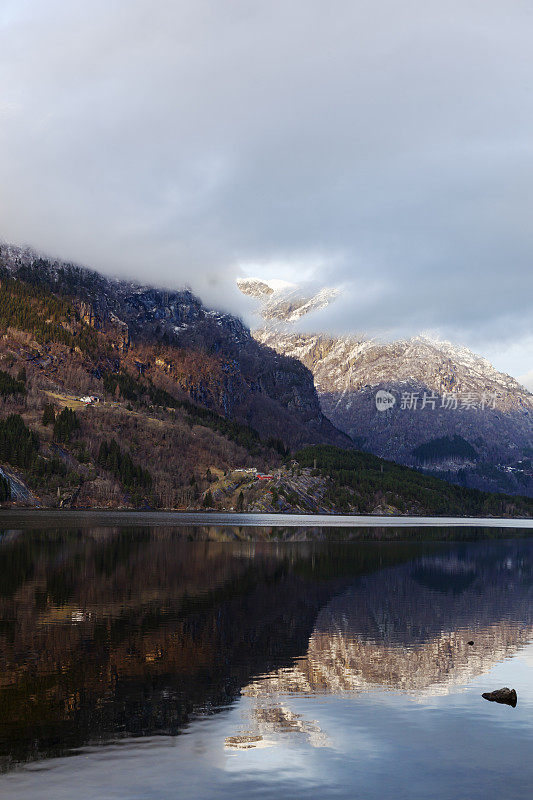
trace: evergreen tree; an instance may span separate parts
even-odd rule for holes
[[[0,421],[0,461],[4,461],[15,466],[26,468],[30,468],[34,464],[39,446],[39,440],[36,434],[28,429],[20,415],[13,414],[5,419]]]
[[[80,427],[75,411],[67,407],[65,407],[60,414],[56,416],[54,424],[54,439],[59,442],[70,442],[74,434]]]
[[[26,394],[26,388],[24,382],[15,379],[8,373],[0,369],[0,395],[6,397],[10,395],[22,394]]]
[[[2,503],[11,500],[11,487],[9,481],[2,475],[0,475],[0,502]]]
[[[45,404],[43,411],[42,422],[45,426],[50,424],[54,424],[56,418],[54,406],[51,404]]]
[[[131,492],[143,489],[151,489],[153,480],[150,472],[134,462],[129,453],[122,452],[116,440],[114,439],[108,442],[104,440],[100,445],[97,459],[97,463],[104,469],[109,471],[121,482],[125,489]]]

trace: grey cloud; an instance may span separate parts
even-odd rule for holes
[[[0,20],[0,176],[1,236],[92,265],[107,272],[173,286],[190,285],[208,302],[253,317],[233,283],[246,263],[281,264],[279,278],[298,279],[299,265],[309,263],[313,283],[343,286],[340,302],[305,323],[331,330],[410,335],[429,328],[481,350],[512,348],[507,369],[526,374],[533,359],[530,347],[533,233],[533,156],[530,133],[533,128],[531,38],[533,22],[529,3],[463,0],[445,3],[344,0],[331,4],[316,0],[217,3],[132,0],[3,2]]]

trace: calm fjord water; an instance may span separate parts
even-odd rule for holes
[[[146,526],[57,526],[51,517],[46,524],[0,530],[0,794],[2,800],[43,798],[92,800],[198,798],[451,798],[530,798],[533,793],[533,544],[524,531],[464,530],[414,531],[377,529],[350,541],[268,541],[269,530],[256,531],[258,541],[236,540],[242,529]],[[480,693],[505,686],[518,690],[517,708],[485,702]]]

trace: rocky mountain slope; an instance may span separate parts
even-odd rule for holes
[[[99,351],[93,365],[95,373],[126,368],[145,375],[157,382],[172,386],[191,400],[226,416],[250,425],[266,437],[278,437],[291,445],[321,441],[350,446],[349,438],[333,427],[321,412],[311,374],[299,361],[281,355],[257,342],[238,318],[206,308],[190,291],[167,291],[106,278],[90,270],[62,262],[42,258],[30,250],[2,244],[0,248],[0,266],[16,279],[67,298],[74,304],[78,321],[96,333],[95,341],[100,341]],[[113,365],[101,346],[104,341],[111,345]]]
[[[377,455],[420,468],[471,487],[533,495],[533,395],[513,378],[496,370],[487,360],[464,347],[423,336],[386,343],[363,335],[333,336],[292,332],[291,323],[333,302],[338,293],[333,288],[312,294],[303,292],[296,286],[252,279],[238,281],[239,290],[255,299],[264,325],[253,333],[256,340],[283,354],[297,359],[313,373],[322,411],[339,428],[348,434],[357,445]]]
[[[286,356],[255,340],[239,319],[208,308],[188,291],[167,291],[109,279],[87,269],[43,258],[21,248],[3,247],[0,256],[0,502],[66,507],[236,508],[239,501],[243,510],[269,506],[276,510],[323,507],[329,510],[396,513],[445,513],[453,506],[454,512],[522,516],[528,513],[527,503],[470,495],[450,495],[445,485],[407,469],[400,473],[371,464],[349,464],[347,471],[335,465],[345,452],[354,452],[353,440],[330,423],[320,408],[311,372],[299,359]],[[307,490],[284,483],[261,499],[255,489],[245,491],[242,500],[223,491],[215,497],[217,485],[237,470],[255,468],[258,473],[286,468],[288,455],[307,445],[333,447],[335,476],[326,473]],[[285,500],[274,502],[274,490]]]
[[[384,343],[369,339],[285,333],[271,328],[264,328],[254,333],[258,340],[282,353],[297,358],[312,371],[323,411],[340,428],[349,434],[361,446],[373,453],[403,463],[427,468],[449,477],[466,481],[467,485],[527,493],[533,492],[533,473],[530,460],[533,453],[533,395],[510,376],[499,372],[485,359],[462,347],[420,336],[409,340]],[[441,440],[453,445],[454,437],[461,437],[472,446],[471,455],[466,458],[461,452],[454,453],[452,446],[444,447],[441,455],[436,447],[431,457],[421,459],[417,453],[418,446]],[[379,391],[389,393],[385,409],[375,401]]]

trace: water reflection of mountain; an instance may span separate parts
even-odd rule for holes
[[[243,694],[260,697],[289,692],[329,692],[358,691],[378,687],[428,694],[438,694],[489,670],[494,664],[511,655],[533,638],[533,592],[531,546],[528,542],[500,545],[472,545],[450,548],[449,552],[422,558],[363,577],[352,587],[328,602],[318,614],[305,656],[297,660],[292,668],[279,670],[244,687]]]
[[[73,747],[117,737],[180,732],[196,713],[211,713],[226,707],[238,697],[243,686],[266,694],[288,688],[289,674],[295,686],[334,691],[349,688],[343,675],[356,674],[359,681],[385,683],[381,661],[396,647],[397,660],[389,659],[389,684],[403,671],[408,654],[439,640],[475,628],[470,637],[492,643],[497,655],[516,647],[530,631],[513,630],[532,623],[525,606],[531,603],[530,547],[526,542],[462,545],[417,543],[297,544],[186,542],[176,540],[170,530],[66,531],[6,537],[0,546],[0,759],[7,768],[11,762],[64,752]],[[257,711],[263,727],[287,729],[322,742],[320,729],[286,709],[267,704]],[[446,579],[446,574],[468,576],[464,590]],[[463,654],[467,665],[476,664],[477,647]],[[361,652],[345,650],[358,639]],[[253,676],[270,675],[259,682]]]
[[[6,536],[0,550],[0,764],[61,753],[80,745],[116,737],[179,733],[194,714],[226,708],[255,674],[289,664],[305,650],[319,609],[352,579],[337,574],[354,575],[377,568],[381,557],[391,564],[411,556],[411,545],[392,545],[380,556],[380,547],[364,547],[341,566],[343,550],[306,544],[284,545],[257,543],[188,542],[176,539],[169,530],[126,530],[62,531]]]

